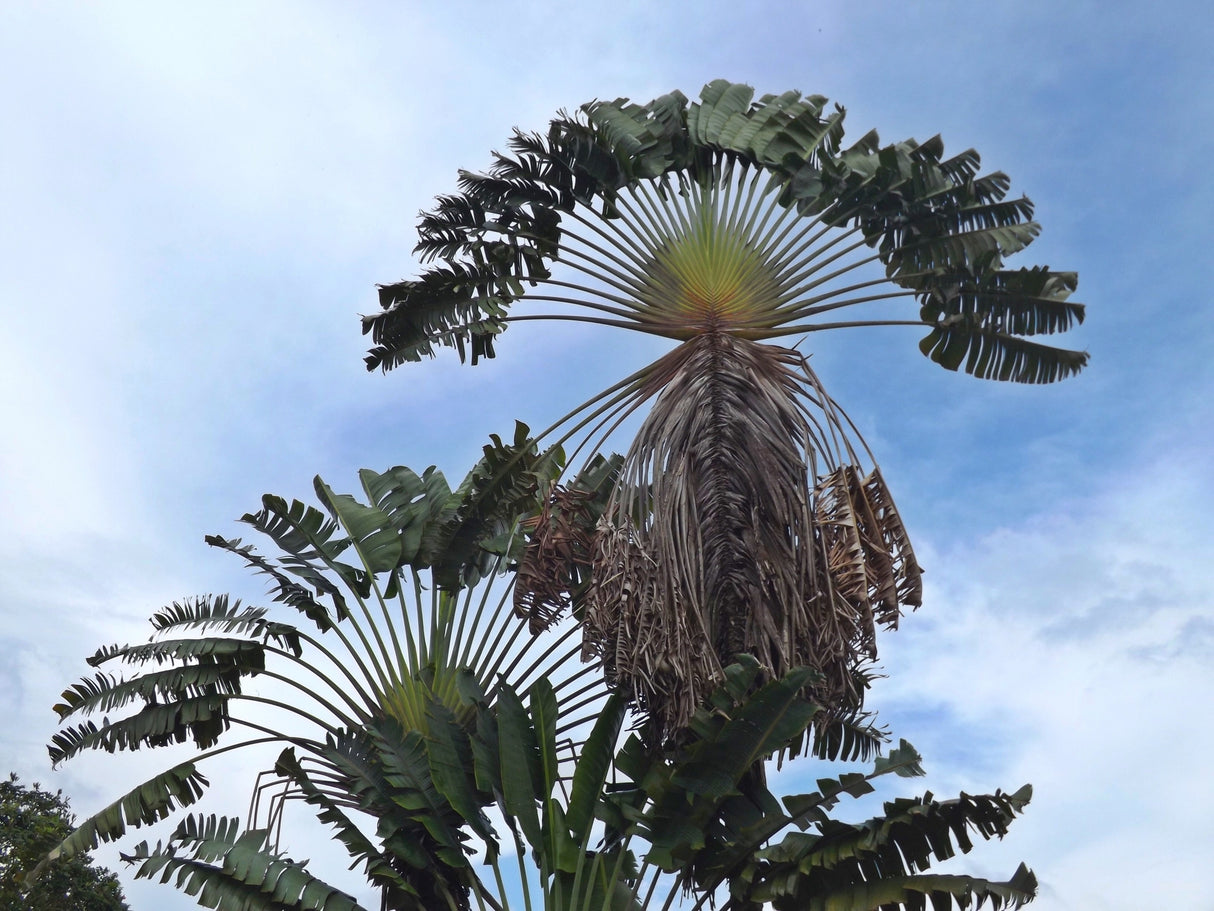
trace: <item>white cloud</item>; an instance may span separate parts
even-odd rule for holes
[[[1027,859],[1043,881],[1046,908],[1139,909],[1148,894],[1154,907],[1206,908],[1214,891],[1198,873],[1214,850],[1207,822],[1214,796],[1202,763],[1214,748],[1214,734],[1207,725],[1214,682],[1214,622],[1208,585],[1214,547],[1202,530],[1212,490],[1208,472],[1185,451],[1171,450],[1138,468],[1111,476],[1100,495],[1083,502],[1058,502],[1054,510],[1018,527],[997,530],[976,541],[921,555],[929,568],[925,607],[885,640],[884,658],[890,677],[879,684],[872,700],[889,723],[923,750],[934,790],[942,792],[1035,784],[1034,802],[993,857]]]

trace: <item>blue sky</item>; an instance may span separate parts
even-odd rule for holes
[[[921,749],[936,794],[1036,785],[1034,802],[1005,843],[978,851],[958,867],[1002,879],[1024,858],[1043,881],[1039,909],[1209,909],[1214,788],[1207,773],[1214,649],[1211,441],[1214,337],[1208,313],[1214,146],[1214,19],[1201,3],[860,3],[698,3],[694,14],[652,3],[248,4],[3,4],[0,15],[0,579],[0,767],[66,790],[81,813],[98,808],[159,763],[127,755],[81,759],[52,774],[42,747],[55,728],[51,705],[98,645],[146,637],[149,613],[181,595],[228,590],[257,601],[262,584],[202,544],[203,533],[239,534],[234,521],[268,492],[305,497],[317,472],[338,489],[353,489],[357,468],[436,464],[460,476],[489,432],[506,432],[517,417],[537,427],[644,362],[653,350],[611,332],[519,325],[502,340],[499,359],[471,370],[444,358],[385,376],[365,374],[357,315],[376,308],[374,284],[412,276],[415,214],[454,185],[456,168],[481,168],[514,126],[540,130],[554,113],[597,97],[646,100],[677,87],[692,97],[713,77],[825,95],[848,108],[849,137],[876,127],[885,141],[942,135],[950,152],[972,147],[1035,201],[1044,234],[1012,263],[1078,270],[1089,321],[1067,341],[1093,353],[1085,375],[1050,388],[1005,387],[946,373],[919,356],[914,331],[839,332],[810,338],[816,372],[864,432],[892,487],[928,573],[925,606],[881,643],[887,675],[872,698],[886,723]],[[134,907],[192,907],[166,887],[131,887]],[[238,777],[213,811],[242,812],[248,787]]]

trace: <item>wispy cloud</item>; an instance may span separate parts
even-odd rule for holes
[[[1198,769],[1214,746],[1214,735],[1203,720],[1209,713],[1214,633],[1208,588],[1214,545],[1197,530],[1205,526],[1212,480],[1193,452],[1171,450],[1108,475],[1103,491],[1087,499],[1058,502],[1023,524],[993,531],[970,543],[950,545],[923,556],[929,568],[925,607],[884,643],[889,679],[880,683],[872,700],[897,732],[924,750],[934,787],[942,791],[1014,788],[1029,780],[1036,788],[1033,804],[997,856],[1020,856],[1036,866],[1054,907],[1140,908],[1144,894],[1164,907],[1204,907],[1214,894],[1194,867],[1195,858],[1214,854],[1214,840],[1205,821],[1214,791]]]

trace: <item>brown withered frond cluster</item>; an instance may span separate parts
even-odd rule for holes
[[[721,678],[722,670],[739,652],[753,655],[772,677],[807,664],[823,675],[812,696],[828,709],[853,710],[860,702],[856,670],[876,657],[876,628],[896,626],[901,608],[920,604],[920,572],[901,521],[878,470],[862,471],[845,422],[799,355],[787,349],[709,331],[690,340],[654,365],[650,382],[661,391],[628,452],[604,508],[592,511],[586,491],[558,488],[533,526],[516,588],[516,607],[542,629],[573,604],[583,624],[585,656],[600,659],[611,682],[628,693],[666,737],[674,736]]]
[[[855,465],[840,465],[815,484],[815,539],[820,589],[832,609],[819,615],[811,650],[814,666],[824,674],[825,703],[828,707],[844,705],[860,696],[852,688],[855,668],[877,658],[876,627],[896,629],[903,607],[917,608],[922,602],[922,576],[903,525],[877,467],[863,477]]]
[[[875,467],[863,478],[855,465],[844,465],[820,479],[815,488],[815,516],[818,536],[825,558],[826,578],[856,616],[863,618],[860,627],[863,631],[855,641],[856,649],[876,657],[874,630],[877,625],[896,629],[902,606],[919,607],[922,602],[922,574],[913,554],[907,534],[879,469]]]
[[[594,552],[595,520],[593,513],[594,491],[564,486],[555,486],[542,506],[539,514],[523,522],[522,527],[528,535],[528,544],[518,568],[514,594],[514,608],[517,615],[528,619],[532,633],[539,633],[557,621],[572,604],[574,593],[580,591],[589,574]]]

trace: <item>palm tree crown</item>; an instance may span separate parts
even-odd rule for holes
[[[971,150],[946,160],[940,138],[881,146],[874,131],[843,149],[843,109],[823,115],[827,99],[791,92],[754,101],[750,87],[718,81],[706,85],[698,104],[675,92],[641,106],[622,100],[586,104],[576,116],[555,118],[546,136],[516,132],[510,143],[513,157],[496,153],[488,173],[460,172],[461,194],[442,197],[421,219],[418,253],[438,262],[418,279],[380,287],[381,312],[363,319],[375,345],[367,358],[368,369],[388,369],[433,353],[435,344],[471,350],[472,360],[493,355],[494,338],[511,322],[535,316],[508,314],[513,303],[542,301],[567,304],[603,314],[580,317],[679,338],[713,327],[751,338],[767,338],[839,326],[823,317],[842,307],[901,298],[915,299],[920,311],[897,320],[930,329],[920,348],[940,364],[984,377],[1026,382],[1051,382],[1080,371],[1088,356],[1031,341],[1027,337],[1064,331],[1083,319],[1083,306],[1067,301],[1076,275],[1042,268],[1003,269],[1003,259],[1027,246],[1040,231],[1027,198],[1008,200],[1009,179],[1000,172],[979,176],[979,156]],[[870,262],[884,265],[884,274],[846,285],[838,280]],[[587,278],[582,284],[560,280],[548,267],[557,262]]]
[[[1068,329],[1083,318],[1083,306],[1067,301],[1076,275],[1040,268],[1004,269],[1003,259],[1027,246],[1039,231],[1027,198],[1009,199],[1005,174],[980,175],[976,152],[945,158],[940,139],[881,146],[874,132],[843,148],[843,109],[825,113],[825,99],[792,92],[754,100],[751,88],[716,80],[692,104],[677,91],[648,103],[595,102],[554,120],[546,136],[517,133],[486,174],[460,173],[460,194],[443,197],[421,221],[418,251],[434,263],[420,278],[380,288],[382,312],[363,319],[375,345],[366,364],[386,370],[449,345],[476,361],[493,356],[495,339],[512,321],[572,318],[659,335],[681,343],[672,352],[580,408],[562,440],[582,431],[606,434],[644,401],[653,401],[582,556],[577,593],[553,591],[551,572],[519,588],[519,606],[541,622],[572,602],[584,621],[587,651],[602,659],[611,677],[672,734],[685,724],[735,654],[750,653],[775,676],[805,664],[819,669],[816,698],[846,711],[858,708],[878,626],[895,626],[902,607],[920,604],[920,570],[888,490],[859,436],[797,352],[774,343],[781,337],[843,326],[906,324],[927,328],[919,348],[940,365],[980,377],[1028,383],[1050,382],[1079,372],[1088,355],[1043,344],[1034,337]],[[535,522],[537,547],[572,533],[559,509]],[[836,310],[868,306],[863,319],[841,320]],[[561,306],[541,313],[520,310],[530,304]],[[563,520],[557,536],[541,526]]]

